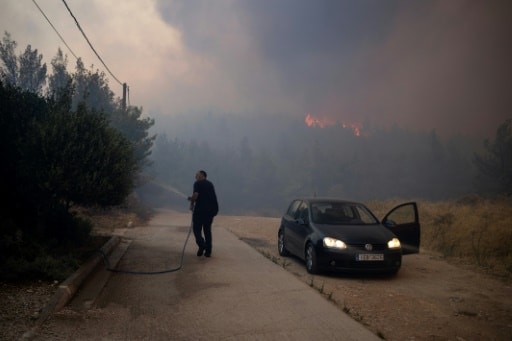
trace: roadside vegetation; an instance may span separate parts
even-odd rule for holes
[[[476,266],[481,270],[500,277],[510,279],[512,274],[512,121],[511,118],[499,126],[494,140],[484,140],[483,152],[474,154],[473,161],[477,171],[474,181],[475,192],[450,200],[429,201],[420,199],[416,200],[419,204],[420,221],[422,226],[421,243],[424,250],[435,253],[448,259]],[[394,204],[398,204],[400,200],[388,200],[367,203],[376,214],[383,216]]]
[[[0,43],[0,146],[2,159],[0,193],[3,199],[0,209],[0,279],[14,280],[25,279],[40,279],[61,280],[73,272],[102,240],[91,235],[94,224],[88,216],[79,214],[79,208],[97,208],[106,209],[126,206],[126,200],[140,182],[142,172],[147,164],[154,137],[149,136],[148,131],[154,120],[141,118],[142,109],[135,107],[125,107],[109,88],[104,74],[84,68],[83,63],[78,58],[75,73],[71,74],[66,71],[67,60],[59,50],[52,62],[53,72],[48,75],[46,65],[42,63],[42,56],[29,45],[21,55],[16,55],[16,43],[7,32]]]
[[[461,265],[466,265],[490,275],[508,280],[512,278],[512,198],[507,196],[488,198],[472,194],[458,199],[434,202],[417,199],[421,226],[421,252],[430,253]],[[378,217],[382,218],[387,211],[404,200],[395,199],[394,200],[376,201],[366,203]]]
[[[503,277],[511,278],[512,272],[512,199],[508,197],[490,199],[473,196],[470,196],[447,202],[425,203],[421,211],[423,215],[423,232],[422,236],[427,249],[436,252],[448,258],[456,258],[463,262],[474,264],[486,272]]]

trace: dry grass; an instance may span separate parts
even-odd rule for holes
[[[469,265],[473,265],[489,274],[504,278],[512,278],[512,198],[487,199],[472,195],[457,200],[432,202],[417,200],[420,218],[422,251],[431,252],[450,260]],[[400,203],[400,200],[367,202],[367,204],[378,217],[383,217],[389,209]]]

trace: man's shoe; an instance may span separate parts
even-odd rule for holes
[[[204,256],[207,257],[211,257],[211,252],[207,252],[209,251],[205,252]]]
[[[199,257],[203,255],[204,251],[204,247],[199,247],[198,251],[197,252],[197,256]]]

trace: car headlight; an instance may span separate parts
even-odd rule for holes
[[[387,244],[389,249],[393,249],[400,248],[401,246],[399,239],[395,237],[396,238],[391,239]]]
[[[343,241],[333,238],[329,237],[325,237],[323,240],[323,245],[326,247],[331,248],[342,249],[346,249],[347,247],[347,246]]]

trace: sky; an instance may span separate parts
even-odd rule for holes
[[[320,120],[377,127],[397,126],[420,131],[434,131],[443,136],[458,134],[494,138],[497,127],[512,116],[512,2],[508,0],[434,0],[430,1],[362,0],[147,0],[143,1],[87,0],[66,0],[68,5],[97,52],[117,79],[129,86],[130,104],[142,107],[145,113],[172,115],[201,112],[232,113],[239,115],[288,115],[295,118],[315,117]],[[9,32],[18,45],[19,54],[29,45],[41,52],[48,66],[59,47],[68,55],[70,72],[74,69],[75,59],[32,1],[0,0],[0,30]],[[35,0],[72,50],[86,65],[107,72],[87,43],[61,0]],[[123,88],[108,74],[111,89],[121,98]]]

